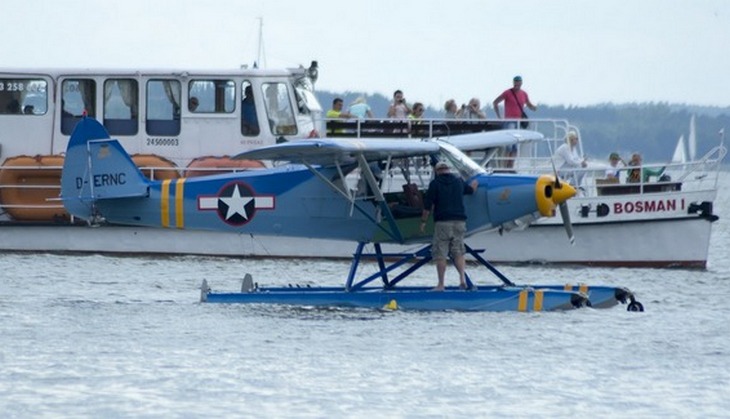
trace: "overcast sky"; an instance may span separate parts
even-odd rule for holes
[[[396,89],[402,89],[409,102],[418,101],[440,107],[447,98],[463,102],[474,96],[486,104],[511,85],[512,76],[520,74],[533,103],[573,105],[659,101],[730,107],[730,0],[460,0],[456,1],[404,0],[397,1],[275,0],[3,0],[0,36],[3,40],[0,67],[236,68],[257,60],[259,32],[258,18],[262,18],[266,67],[292,67],[318,60],[320,67],[319,89],[390,94]]]

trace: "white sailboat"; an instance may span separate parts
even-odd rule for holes
[[[687,163],[687,156],[686,147],[684,139],[684,135],[681,135],[678,141],[674,151],[672,159],[672,163]]]
[[[695,119],[695,115],[693,114],[690,121],[690,128],[688,140],[688,155],[690,161],[694,161],[696,156],[696,134]]]

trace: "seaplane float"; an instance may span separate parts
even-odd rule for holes
[[[240,292],[213,292],[205,281],[201,288],[201,301],[211,303],[267,303],[321,307],[396,308],[410,310],[514,311],[530,312],[573,309],[588,306],[600,308],[626,302],[628,311],[643,311],[643,306],[627,288],[615,286],[561,285],[520,285],[511,280],[481,256],[482,250],[469,248],[467,252],[502,283],[487,286],[467,271],[467,291],[451,287],[438,293],[428,287],[403,285],[404,280],[429,263],[433,224],[420,232],[420,211],[409,211],[397,198],[398,194],[383,190],[378,179],[378,167],[387,170],[401,159],[416,158],[428,162],[445,162],[464,179],[478,182],[476,193],[466,196],[467,236],[482,231],[553,216],[559,207],[568,235],[572,239],[570,220],[565,204],[577,192],[570,184],[550,175],[537,176],[489,173],[451,144],[440,140],[346,139],[303,139],[244,151],[233,158],[279,162],[265,168],[187,178],[149,180],[139,169],[119,141],[110,137],[104,126],[89,116],[77,123],[69,141],[62,170],[60,199],[68,212],[92,225],[106,224],[139,226],[147,228],[204,230],[326,239],[357,243],[349,273],[342,287],[263,287],[246,275]],[[388,243],[405,244],[422,244],[418,250],[404,253],[386,253],[381,246]],[[367,259],[374,259],[378,267],[375,273],[365,277],[359,276],[359,266]],[[361,180],[354,191],[347,177],[356,170]],[[364,252],[367,243],[373,246],[374,252]]]

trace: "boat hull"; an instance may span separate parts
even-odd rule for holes
[[[546,263],[575,264],[593,266],[671,268],[673,267],[706,269],[711,231],[711,221],[698,217],[687,217],[674,219],[658,219],[635,222],[630,221],[593,224],[574,224],[575,244],[571,245],[566,238],[565,230],[562,226],[550,225],[536,225],[521,231],[511,231],[500,236],[481,234],[475,236],[468,241],[474,248],[484,248],[491,261],[497,263]]]
[[[712,222],[704,217],[693,217],[617,222],[574,224],[576,245],[570,246],[563,226],[547,224],[532,226],[524,230],[503,233],[485,232],[475,235],[466,241],[473,247],[486,250],[485,257],[495,263],[557,263],[602,266],[706,268]],[[328,240],[197,231],[163,230],[140,227],[104,226],[93,228],[83,225],[0,224],[0,249],[7,251],[36,251],[125,254],[201,255],[239,257],[334,258],[350,259],[354,248],[347,242]],[[406,246],[387,245],[382,248],[388,253],[406,251]]]

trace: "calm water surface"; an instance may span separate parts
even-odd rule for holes
[[[236,290],[247,271],[262,283],[339,284],[348,270],[348,263],[319,261],[255,261],[197,257],[145,258],[8,254],[0,255],[0,367],[0,411],[3,417],[135,417],[268,416],[509,417],[585,415],[608,417],[632,415],[643,417],[726,417],[730,408],[730,310],[728,303],[730,292],[730,204],[723,190],[715,208],[722,218],[715,224],[708,271],[505,266],[501,268],[516,282],[621,284],[636,292],[648,311],[629,314],[623,305],[605,310],[588,309],[557,313],[432,313],[305,309],[265,306],[199,305],[199,285],[204,277],[218,290]],[[417,282],[435,283],[435,268],[422,272]],[[458,281],[451,270],[447,281]]]

